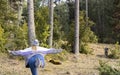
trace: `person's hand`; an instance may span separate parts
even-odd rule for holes
[[[60,48],[56,51],[61,52],[64,50]]]
[[[58,49],[61,51],[63,51],[63,49],[61,48]]]
[[[8,53],[11,53],[13,51],[8,50]]]

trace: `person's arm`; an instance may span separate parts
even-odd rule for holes
[[[48,54],[54,54],[62,52],[62,49],[59,49],[51,48],[47,51],[45,52]]]
[[[49,48],[51,49],[40,47],[42,48],[38,49],[39,54],[40,53],[47,54],[54,54],[62,52],[62,49],[61,49]]]
[[[12,51],[8,50],[9,53],[13,55],[20,56],[24,56],[32,53],[32,51],[24,50]]]

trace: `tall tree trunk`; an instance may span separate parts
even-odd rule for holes
[[[52,47],[53,39],[53,13],[54,9],[53,4],[53,0],[50,0],[50,13],[49,11],[50,17],[50,33],[49,42],[49,46]]]
[[[35,32],[34,19],[34,5],[33,0],[27,0],[28,10],[28,31],[29,43],[30,47],[32,45],[32,41],[36,38]]]
[[[74,51],[76,55],[79,55],[79,0],[75,0],[75,40]]]
[[[103,0],[102,1],[102,13],[101,11],[102,15],[101,18],[102,24],[102,28],[101,26],[102,30],[102,33],[103,41],[105,37],[105,33],[106,33],[105,30],[104,21],[105,23],[105,13],[104,8],[105,10],[105,3],[107,3]],[[104,44],[104,40],[103,42]],[[106,35],[107,35],[108,34],[106,34]]]
[[[88,24],[88,0],[86,0],[86,27]]]
[[[97,31],[99,35],[98,37],[101,38],[100,42],[104,42],[101,40],[103,40],[102,33],[102,25],[101,16],[101,12],[102,8],[101,10],[101,4],[100,6],[101,2],[100,0],[96,0],[97,4],[97,14],[98,18],[97,22],[98,20],[97,24],[98,22],[97,27]]]
[[[19,1],[18,6],[18,27],[20,24],[22,16],[21,18],[21,16],[23,8],[23,1],[21,1],[23,0]]]

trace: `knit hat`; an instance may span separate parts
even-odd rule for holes
[[[39,46],[39,42],[36,38],[34,41],[33,39],[32,45],[35,46]]]

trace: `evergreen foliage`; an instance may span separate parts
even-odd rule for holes
[[[9,25],[8,29],[9,30],[5,32],[6,36],[6,39],[10,39],[6,41],[5,47],[6,49],[10,49],[13,50],[14,49],[15,50],[22,49],[29,46],[28,45],[27,42],[28,44],[27,38],[28,40],[27,35],[28,35],[27,32],[27,26],[25,23],[23,26],[19,27],[15,25]],[[6,27],[7,27],[7,26],[6,25]]]
[[[4,34],[4,30],[1,26],[0,24],[0,44],[1,42],[0,47],[0,52],[4,50],[5,38]]]
[[[120,1],[118,0],[89,0],[89,6],[88,4],[89,8],[89,17],[94,23],[95,21],[95,25],[91,27],[93,28],[92,29],[98,37],[99,39],[98,41],[102,43],[116,43],[116,41],[119,41],[119,19],[118,21],[119,17],[118,19],[119,15],[119,11],[118,9],[120,8],[119,3],[120,5]],[[83,6],[83,11],[85,7],[84,3],[83,2],[82,8]],[[83,0],[81,1],[84,2]]]
[[[94,23],[92,21],[88,20],[88,26],[86,26],[85,18],[85,14],[84,11],[81,11],[80,16],[80,48],[82,48],[84,50],[83,48],[83,46],[87,45],[86,46],[88,45],[82,43],[91,43],[95,42],[94,43],[98,41],[96,40],[98,40],[96,35],[95,35],[93,31],[91,31],[91,27]],[[74,24],[73,22],[70,26],[70,30],[67,37],[68,39],[67,40],[69,44],[68,46],[72,47],[73,49],[74,41],[73,43],[74,37]],[[85,52],[83,51],[81,51],[81,52]],[[86,48],[85,50],[87,50]],[[88,48],[89,48],[89,47],[88,46]],[[80,50],[81,50],[82,49],[80,49]],[[82,47],[81,47],[81,46],[82,46]]]
[[[118,42],[120,41],[119,36],[120,38],[119,27],[119,15],[120,1],[118,0],[110,0],[106,1],[102,0],[101,1],[97,0],[89,0],[88,4],[89,10],[89,12],[88,25],[86,25],[85,6],[85,1],[83,0],[81,0],[80,5],[80,43],[81,45],[80,50],[82,53],[82,48],[84,53],[84,49],[88,49],[87,43],[95,42],[100,41],[98,42],[109,43],[115,43],[117,40]],[[1,44],[0,46],[3,51],[5,51],[5,49],[21,49],[28,46],[27,43],[28,43],[27,38],[28,40],[27,31],[27,14],[26,7],[23,9],[25,9],[23,12],[23,20],[25,21],[22,21],[21,26],[17,26],[18,19],[17,18],[17,10],[14,10],[10,3],[9,4],[8,0],[1,0],[0,5],[0,17],[1,15],[0,22],[0,40]],[[64,2],[59,4],[55,7],[54,8],[54,20],[53,47],[57,47],[57,48],[61,47],[69,51],[72,51],[74,44],[74,14],[75,16],[74,9],[74,1],[66,2]],[[42,0],[36,0],[34,1],[35,9],[35,24],[37,37],[39,40],[42,46],[48,47],[47,42],[48,42],[49,32],[49,27],[50,25],[48,24],[49,18],[49,10],[46,2],[44,6],[40,5],[42,2]],[[11,1],[15,2],[13,0]],[[117,50],[112,50],[115,51]],[[17,1],[19,0],[15,0]]]
[[[54,24],[53,37],[53,46],[58,48],[63,47],[61,48],[65,48],[65,43],[66,37],[65,33],[68,32],[68,14],[69,16],[68,11],[66,7],[66,4],[60,4],[62,5],[57,5],[54,10]]]
[[[47,41],[49,34],[49,23],[48,25],[49,17],[48,16],[49,12],[47,7],[40,7],[39,9],[35,11],[35,22],[36,30],[37,38],[39,39],[41,47],[42,46],[48,47],[47,43],[48,39]]]
[[[113,32],[114,36],[115,34],[114,39],[116,39],[116,41],[120,42],[120,38],[119,40],[120,36],[120,0],[114,0],[113,5],[114,3],[114,13],[112,14],[114,23],[113,24],[114,28],[113,29],[114,34]]]

